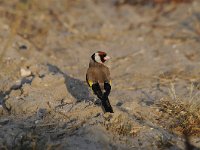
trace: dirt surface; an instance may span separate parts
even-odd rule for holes
[[[38,1],[16,0],[10,1],[0,0],[0,120],[0,149],[89,149],[93,150],[112,149],[145,149],[173,149],[200,148],[200,116],[199,112],[200,102],[200,1],[196,0],[190,3],[182,3],[178,4],[172,3],[157,5],[146,3],[142,5],[123,1],[111,0],[82,0]],[[96,103],[97,99],[86,85],[85,76],[91,54],[99,50],[107,52],[112,59],[106,64],[110,68],[112,79],[112,89],[110,100],[114,110],[115,114],[103,113],[101,107]],[[190,117],[190,122],[182,123]],[[179,113],[183,116],[178,119]],[[188,118],[185,114],[191,114]],[[179,107],[179,103],[184,104]],[[178,108],[182,110],[177,112]]]

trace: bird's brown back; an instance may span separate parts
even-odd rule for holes
[[[91,63],[87,71],[87,75],[86,78],[87,82],[92,81],[93,83],[97,83],[97,81],[100,85],[101,84],[105,82],[110,82],[110,73],[109,68],[102,64],[96,63],[94,61],[92,65]]]

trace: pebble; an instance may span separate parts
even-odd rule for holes
[[[20,72],[22,77],[27,77],[31,75],[31,71],[27,69],[21,68]]]
[[[35,121],[35,124],[41,123],[43,121],[39,119]]]
[[[18,80],[12,85],[11,90],[17,90],[21,88],[23,84],[27,83],[31,83],[33,79],[33,76],[28,76],[30,77],[23,77],[22,79]]]
[[[117,102],[116,106],[122,106],[123,104],[123,102]]]
[[[27,46],[25,45],[20,45],[19,48],[21,50],[27,50]]]
[[[21,88],[22,84],[22,81],[21,80],[17,80],[13,86],[11,88],[12,90],[16,90],[20,88]]]
[[[47,114],[47,110],[43,108],[40,108],[37,112],[37,118],[39,119],[43,119]]]

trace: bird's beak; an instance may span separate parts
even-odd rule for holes
[[[110,59],[110,58],[111,57],[107,56],[105,57],[104,58],[105,62],[106,61]]]

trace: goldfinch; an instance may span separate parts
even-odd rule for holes
[[[113,113],[113,110],[111,105],[110,104],[108,97],[110,93],[111,89],[111,81],[109,68],[104,64],[106,61],[110,59],[110,58],[105,52],[99,51],[92,55],[90,60],[89,67],[86,74],[86,80],[88,84],[92,89],[94,93],[101,101],[102,107],[104,111],[104,112],[108,112]]]

